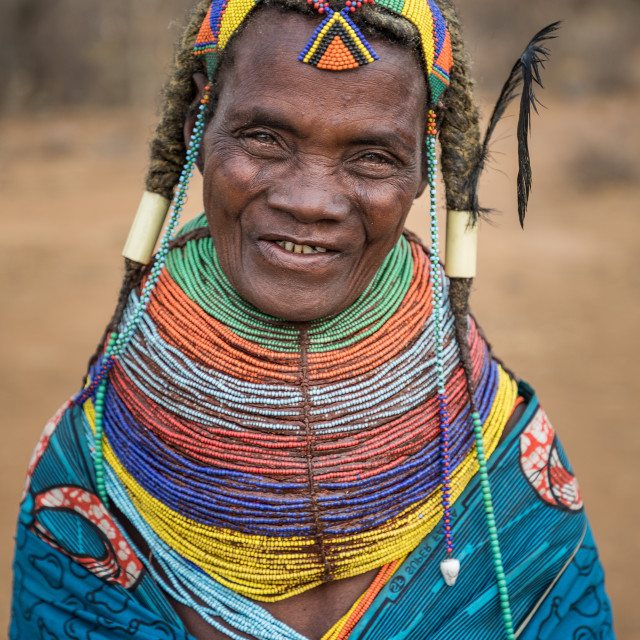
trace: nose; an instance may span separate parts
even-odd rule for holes
[[[271,208],[288,213],[302,223],[311,223],[327,220],[341,221],[346,218],[350,210],[349,199],[345,193],[338,177],[333,174],[330,168],[326,168],[320,165],[311,167],[307,164],[297,170],[290,170],[285,177],[270,189],[267,196],[268,204]]]

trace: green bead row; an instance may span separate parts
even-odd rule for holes
[[[107,509],[109,504],[104,477],[104,458],[103,454],[104,434],[104,400],[109,377],[106,374],[98,386],[94,400],[95,421],[94,446],[94,468],[96,476],[96,483],[97,493]],[[105,361],[109,359],[118,341],[118,334],[114,332],[110,336],[105,355]]]
[[[395,13],[401,14],[405,4],[405,0],[377,0],[377,4],[382,6],[386,8]]]
[[[263,313],[242,298],[234,289],[222,270],[211,238],[204,238],[199,241],[187,243],[183,249],[170,252],[167,258],[167,268],[171,276],[188,297],[243,338],[275,351],[284,352],[296,352],[298,347],[296,338],[300,329],[292,324]],[[309,352],[325,352],[344,348],[373,334],[396,312],[411,285],[413,270],[413,262],[410,246],[406,238],[402,237],[385,259],[373,280],[353,305],[336,316],[311,322],[309,329]]]
[[[479,470],[483,501],[494,565],[502,613],[507,640],[515,640],[515,636],[507,584],[499,542],[491,492],[484,446],[482,428],[482,422],[477,411],[472,411],[472,418]]]

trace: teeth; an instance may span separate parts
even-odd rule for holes
[[[298,254],[308,254],[323,253],[328,252],[326,248],[318,246],[313,247],[308,245],[304,245],[296,244],[292,242],[288,241],[275,241],[279,246],[290,252]]]

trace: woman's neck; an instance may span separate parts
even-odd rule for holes
[[[376,332],[397,310],[409,289],[414,272],[414,260],[409,242],[402,236],[395,245],[366,289],[351,306],[333,316],[304,323],[295,323],[265,314],[240,296],[222,270],[220,266],[213,242],[210,238],[203,237],[198,242],[189,242],[180,250],[171,252],[167,260],[168,273],[178,286],[199,306],[210,315],[226,325],[239,336],[277,351],[285,352],[298,349],[298,335],[303,325],[307,333],[310,353],[343,348]]]

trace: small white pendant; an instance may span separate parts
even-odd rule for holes
[[[460,571],[460,563],[457,559],[451,558],[447,558],[441,562],[440,567],[445,583],[449,586],[454,586]]]

